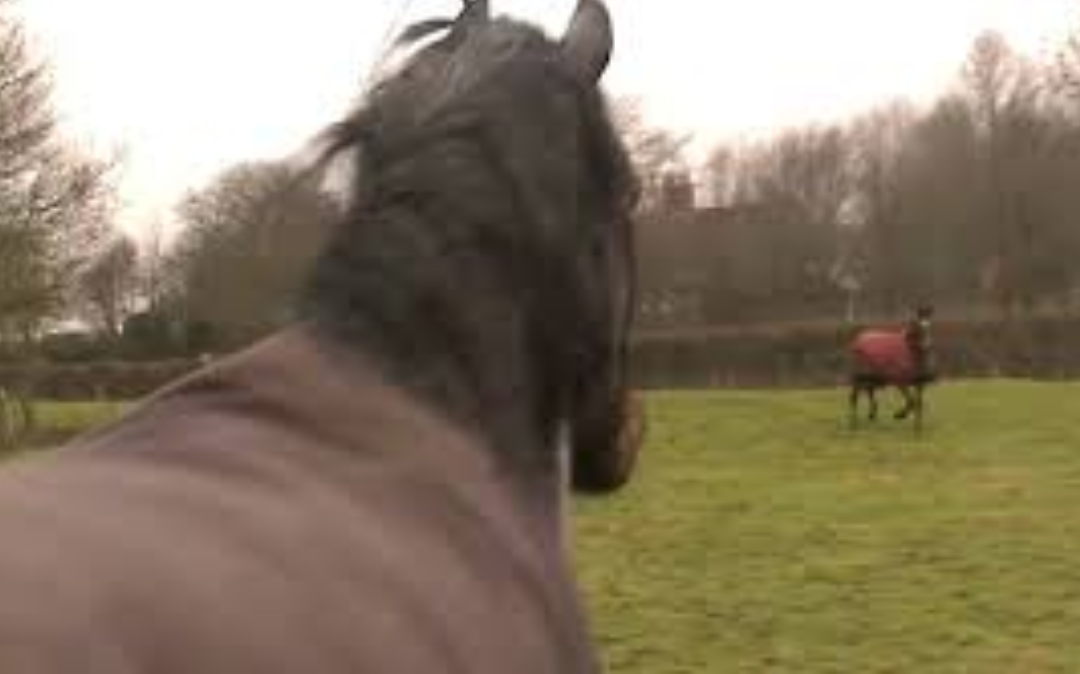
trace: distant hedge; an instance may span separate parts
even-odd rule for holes
[[[196,369],[199,364],[197,360],[173,360],[151,363],[104,362],[85,364],[49,364],[41,363],[18,365],[0,365],[0,386],[39,399],[64,401],[115,400],[131,400],[143,397]]]
[[[848,364],[846,345],[858,328],[836,324],[803,324],[734,329],[701,329],[637,334],[633,342],[633,374],[637,387],[648,388],[832,386],[845,382]],[[1021,322],[938,322],[933,333],[941,375],[946,378],[995,376],[1052,379],[1080,378],[1080,318],[1063,319],[1042,318]],[[0,387],[29,392],[36,398],[65,401],[86,400],[131,400],[140,398],[195,370],[201,364],[194,358],[143,363],[135,362],[104,362],[85,364],[0,365]]]
[[[646,388],[673,388],[718,386],[751,387],[839,385],[845,381],[848,364],[847,344],[859,328],[845,325],[808,324],[737,329],[694,330],[639,334],[634,341],[634,374],[637,385]],[[940,372],[944,378],[997,376],[1055,379],[1080,378],[1080,318],[1040,318],[1022,322],[974,321],[938,321],[934,335]]]

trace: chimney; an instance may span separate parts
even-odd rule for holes
[[[695,188],[689,173],[684,171],[666,173],[662,179],[661,184],[661,209],[666,212],[673,213],[682,213],[694,211],[696,205]]]

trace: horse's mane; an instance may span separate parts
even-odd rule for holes
[[[406,30],[406,42],[449,27],[448,34],[421,48],[400,69],[374,87],[360,107],[325,133],[323,163],[342,156],[355,166],[346,197],[349,207],[331,243],[315,266],[304,295],[302,314],[377,359],[397,380],[420,391],[459,418],[472,422],[502,406],[508,425],[523,423],[548,435],[564,401],[566,382],[578,377],[592,351],[610,348],[611,328],[590,304],[583,287],[583,256],[615,239],[628,267],[632,264],[631,231],[617,213],[633,193],[634,176],[600,91],[576,76],[559,56],[559,45],[534,28],[506,18],[468,30],[456,23],[428,22]],[[487,391],[489,397],[476,400],[473,390]]]

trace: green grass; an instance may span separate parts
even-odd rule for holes
[[[35,419],[35,427],[28,437],[22,438],[21,447],[25,449],[47,447],[59,444],[83,432],[100,426],[117,418],[127,406],[123,403],[115,402],[36,402],[33,408]]]
[[[72,403],[48,402],[35,405],[36,422],[44,429],[66,435],[75,434],[105,424],[119,416],[126,407],[122,402],[76,402]]]
[[[916,672],[1080,672],[1080,386],[995,382],[949,385],[931,391],[929,426],[921,437],[891,421],[857,431],[848,430],[840,392],[659,394],[649,398],[651,431],[636,483],[621,495],[578,503],[577,560],[609,671],[616,673],[721,672]]]
[[[1080,386],[994,382],[946,385],[929,393],[929,424],[922,437],[891,421],[854,431],[847,428],[841,392],[657,394],[649,398],[650,436],[636,481],[619,496],[578,502],[577,561],[608,670],[614,673],[736,672],[847,673],[1001,673],[1080,672]],[[43,404],[37,409],[41,425],[60,437],[112,420],[123,408],[116,404]]]

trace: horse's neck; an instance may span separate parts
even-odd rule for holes
[[[570,549],[571,538],[570,515],[570,452],[567,432],[560,430],[555,443],[556,468],[549,472],[526,480],[523,500],[530,524],[539,545],[546,551],[561,556]]]
[[[538,351],[532,319],[518,295],[508,288],[504,261],[478,255],[445,255],[456,248],[438,237],[481,227],[464,219],[457,228],[428,222],[429,213],[410,204],[402,204],[364,220],[365,226],[354,238],[341,237],[332,244],[325,262],[316,268],[309,294],[309,310],[337,339],[379,364],[388,378],[482,438],[483,444],[529,472],[523,485],[524,505],[540,536],[561,547],[564,534],[564,479],[556,468],[551,428],[559,408],[560,374],[550,344],[542,343],[543,352]],[[415,253],[407,256],[400,251],[415,248]]]
[[[569,482],[569,434],[561,429],[555,433],[544,433],[535,411],[535,385],[526,363],[514,361],[514,356],[492,357],[490,363],[478,357],[469,358],[482,370],[464,371],[454,359],[437,350],[404,354],[397,351],[392,339],[373,339],[369,332],[366,339],[359,339],[351,345],[379,364],[390,381],[419,396],[423,403],[478,437],[485,450],[500,454],[527,474],[518,474],[514,486],[537,540],[544,550],[562,553],[567,530],[566,495]],[[497,345],[497,340],[477,338],[475,343],[490,347],[492,352],[512,354],[513,349]]]
[[[565,423],[560,425],[559,431],[556,437],[557,471],[554,498],[557,502],[557,511],[554,518],[556,530],[555,534],[565,550],[569,551],[571,547],[570,514],[572,481],[571,470],[572,463],[571,458],[572,447],[569,427]]]

